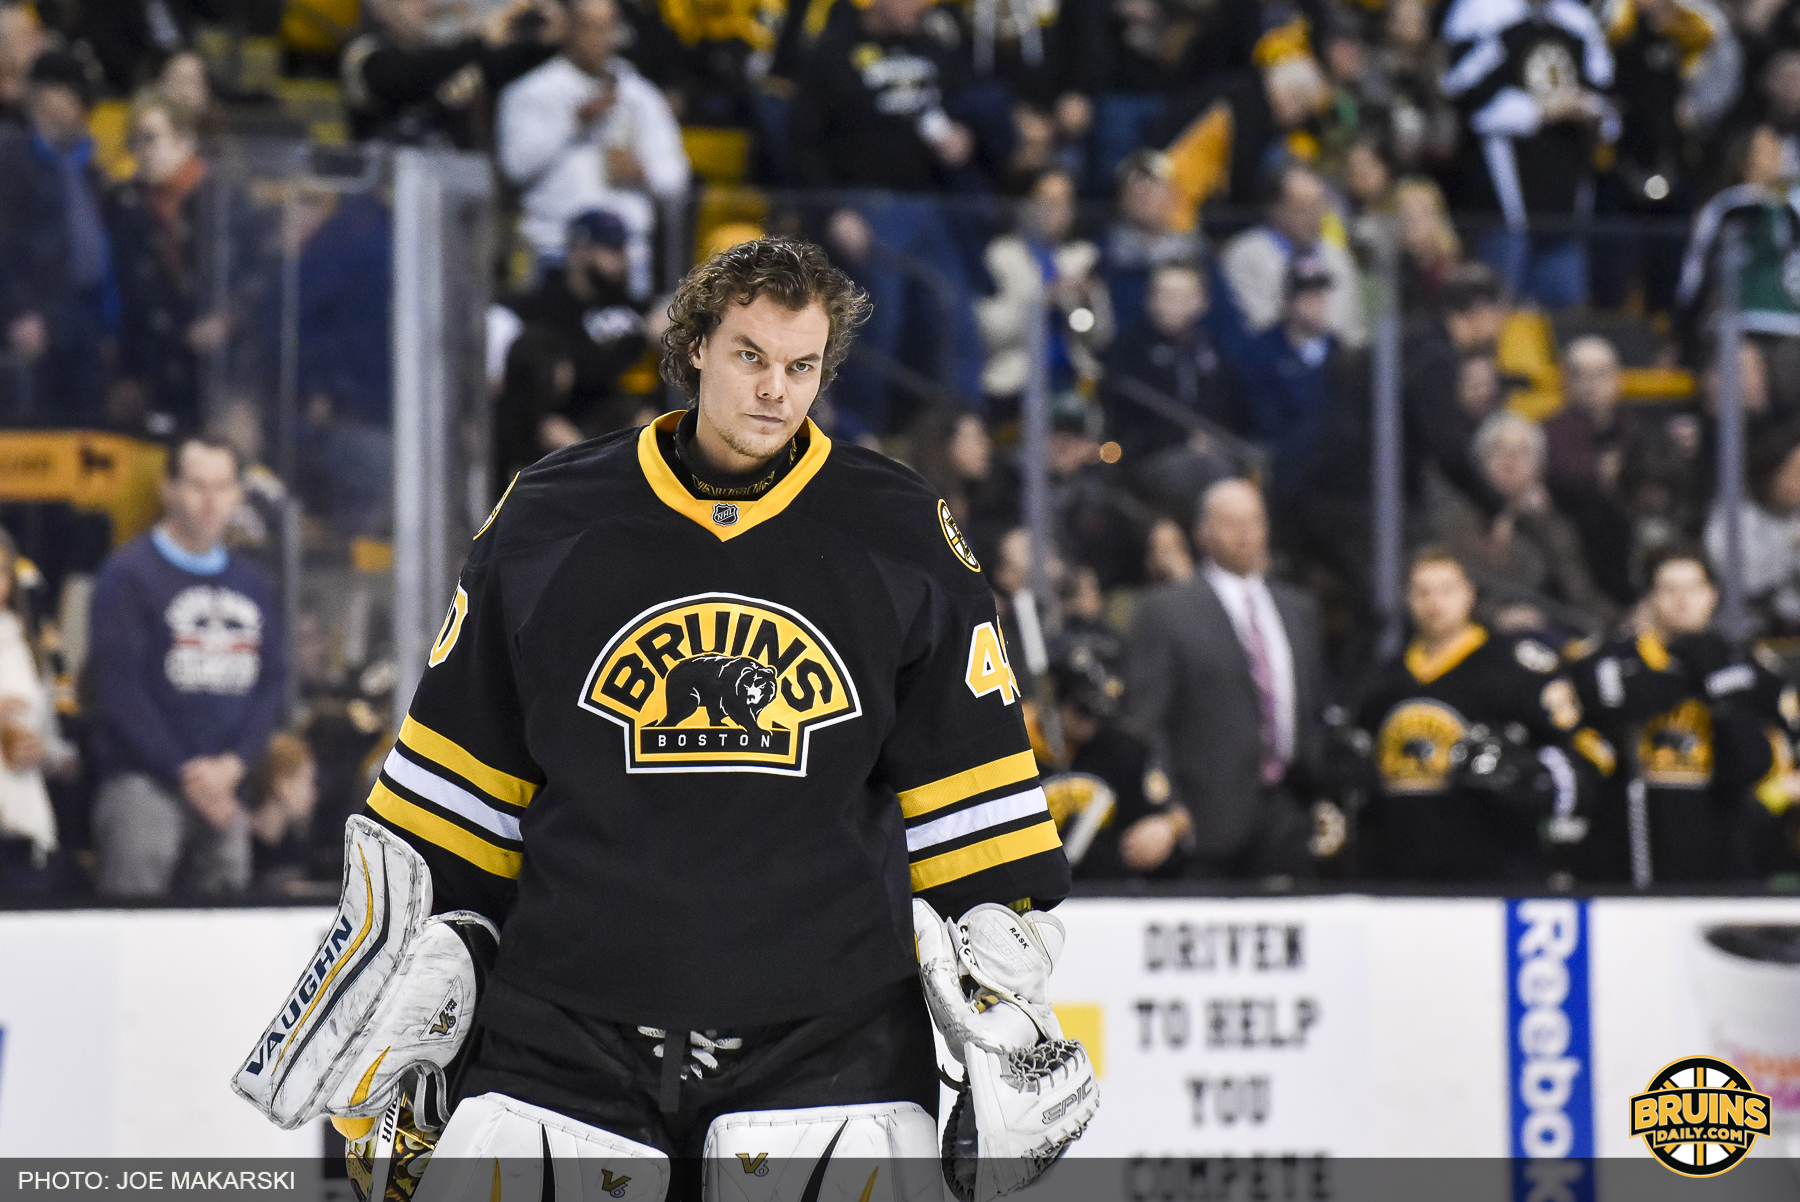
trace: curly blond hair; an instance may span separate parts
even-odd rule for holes
[[[661,376],[683,392],[690,404],[697,402],[700,372],[692,363],[692,353],[718,326],[729,304],[748,304],[765,294],[784,308],[798,313],[816,302],[824,309],[830,324],[821,367],[821,390],[828,386],[848,353],[856,329],[867,319],[872,306],[867,294],[831,262],[823,250],[812,243],[790,238],[765,238],[743,243],[715,254],[691,270],[677,290],[668,311],[671,324],[662,337]]]

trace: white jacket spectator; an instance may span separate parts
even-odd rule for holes
[[[47,755],[68,754],[56,733],[48,696],[39,678],[21,619],[10,609],[0,608],[0,724],[7,732],[0,736],[0,747],[31,746],[34,750],[23,756],[0,759],[0,838],[23,838],[31,841],[38,864],[58,847],[54,816],[41,766]]]
[[[1029,374],[1033,322],[1049,320],[1051,360],[1057,372],[1071,372],[1074,379],[1052,380],[1056,388],[1096,380],[1103,370],[1097,354],[1113,336],[1113,315],[1107,288],[1099,276],[1100,252],[1093,243],[1071,237],[1076,217],[1074,184],[1069,174],[1051,170],[1034,183],[1021,231],[991,241],[983,258],[996,287],[992,295],[974,303],[977,321],[987,354],[982,377],[983,390],[989,397],[1015,397],[1024,391]],[[1045,305],[1054,304],[1053,318]]]
[[[641,299],[650,292],[650,238],[656,222],[655,202],[681,199],[689,188],[689,165],[675,118],[662,94],[627,61],[615,55],[619,19],[613,0],[579,0],[571,9],[570,37],[563,53],[515,82],[501,96],[498,113],[498,158],[507,178],[524,193],[521,233],[541,258],[560,256],[570,217],[600,207],[619,214],[630,233],[628,248],[633,294]]]
[[[1744,594],[1751,601],[1765,607],[1785,625],[1800,624],[1800,513],[1779,513],[1748,500],[1740,506],[1739,515]],[[1705,528],[1705,546],[1711,562],[1723,566],[1727,547],[1724,510],[1715,505]]]
[[[1277,181],[1264,223],[1238,234],[1225,245],[1219,262],[1248,328],[1259,332],[1279,322],[1285,306],[1284,288],[1289,263],[1297,253],[1311,253],[1323,261],[1331,278],[1328,312],[1332,332],[1347,346],[1360,347],[1368,340],[1359,276],[1354,261],[1345,247],[1321,238],[1328,204],[1324,182],[1307,166],[1293,165],[1284,170]]]
[[[1790,424],[1750,436],[1746,450],[1745,488],[1738,515],[1744,593],[1747,600],[1784,629],[1800,628],[1800,428]],[[1724,571],[1728,546],[1725,527],[1726,510],[1715,501],[1705,529],[1705,547],[1712,563]],[[1747,398],[1755,390],[1746,386]]]
[[[1041,263],[1023,236],[1007,235],[990,242],[983,260],[996,285],[993,295],[975,301],[976,316],[987,354],[982,379],[984,393],[994,397],[1015,397],[1024,391],[1030,372],[1031,322],[1045,319],[1047,298],[1067,296],[1075,301],[1068,308],[1086,308],[1086,316],[1075,319],[1081,326],[1078,332],[1070,324],[1069,312],[1059,303],[1051,337],[1061,339],[1075,376],[1083,380],[1097,379],[1102,369],[1093,349],[1109,343],[1113,332],[1110,304],[1096,275],[1101,255],[1093,243],[1075,239],[1051,250],[1056,280],[1047,285]]]

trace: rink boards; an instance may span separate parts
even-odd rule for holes
[[[1702,933],[1721,924],[1800,924],[1800,899],[1462,899],[1345,897],[1072,899],[1057,910],[1070,935],[1053,991],[1067,1031],[1088,1043],[1099,1068],[1103,1105],[1077,1154],[1112,1157],[1320,1156],[1357,1157],[1557,1155],[1642,1158],[1642,1143],[1629,1138],[1629,1101],[1665,1063],[1694,1054],[1730,1055],[1785,1117],[1800,1104],[1800,966],[1724,957]],[[321,1145],[317,1128],[280,1133],[229,1092],[227,1081],[326,927],[326,908],[0,913],[0,1157],[77,1155],[314,1156]]]

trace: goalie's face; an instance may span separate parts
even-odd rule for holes
[[[702,454],[715,470],[735,474],[751,472],[769,461],[794,436],[819,392],[830,319],[817,302],[801,310],[789,310],[765,295],[727,308],[717,328],[689,353],[691,362],[699,371],[697,439]]]

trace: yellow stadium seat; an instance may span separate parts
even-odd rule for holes
[[[340,84],[335,80],[285,78],[277,81],[275,92],[285,112],[306,127],[309,140],[319,145],[341,145],[347,142],[347,125]]]
[[[304,53],[332,54],[342,48],[356,33],[360,19],[360,0],[288,0],[281,25],[281,38],[285,46]]]
[[[1559,352],[1551,319],[1536,310],[1521,309],[1508,314],[1499,339],[1498,359],[1502,374],[1529,381],[1527,388],[1515,391],[1507,403],[1512,411],[1533,421],[1543,421],[1559,412],[1564,404]],[[1647,367],[1621,367],[1620,372],[1621,400],[1627,403],[1666,403],[1690,400],[1698,390],[1694,375],[1683,368]]]
[[[724,186],[708,184],[701,188],[695,218],[695,234],[694,251],[697,261],[703,260],[717,251],[761,235],[767,218],[768,204],[766,197],[758,190],[742,186]]]
[[[114,546],[126,542],[153,524],[160,514],[159,482],[163,476],[166,451],[161,445],[116,434],[76,430],[0,430],[0,502],[65,502],[76,508],[106,513],[111,517]]]
[[[701,246],[701,259],[709,258],[713,255],[750,241],[763,237],[765,232],[760,225],[744,222],[727,222],[714,228]]]
[[[222,81],[227,89],[245,93],[274,93],[280,74],[282,43],[278,37],[236,36],[226,27],[203,26],[196,32],[195,47],[206,61],[212,77]]]
[[[350,544],[350,555],[353,568],[361,572],[376,573],[390,571],[393,565],[394,549],[390,541],[358,536]]]
[[[660,357],[657,346],[648,346],[638,361],[619,378],[620,391],[633,396],[646,396],[654,392],[661,384],[659,368]]]
[[[684,149],[695,173],[708,184],[733,185],[741,183],[746,175],[750,146],[750,138],[747,130],[724,127],[682,126],[681,132]]]
[[[1677,368],[1644,367],[1640,368],[1622,368],[1621,374],[1622,400],[1656,403],[1691,399],[1697,391],[1697,383],[1692,372]]]
[[[88,130],[95,142],[95,160],[110,178],[120,182],[135,174],[136,165],[128,146],[130,103],[123,100],[103,100],[94,105],[88,116]]]
[[[1527,387],[1514,392],[1508,406],[1518,414],[1534,421],[1542,421],[1561,406],[1560,375],[1554,332],[1548,316],[1536,310],[1520,309],[1507,314],[1498,341],[1497,356],[1501,374],[1528,381]]]

